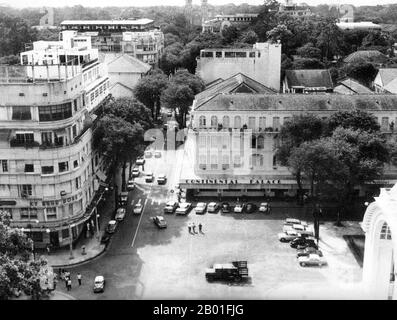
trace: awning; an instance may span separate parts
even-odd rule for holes
[[[104,182],[105,182],[107,177],[106,176],[101,170],[98,170],[96,173],[96,174],[99,179],[100,180]]]

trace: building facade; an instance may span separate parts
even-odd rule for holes
[[[225,28],[233,25],[237,26],[244,26],[249,24],[257,18],[259,14],[253,13],[239,13],[241,14],[227,15],[217,15],[212,19],[204,21],[202,25],[202,32],[221,32]]]
[[[312,16],[313,14],[310,9],[308,5],[304,3],[298,4],[292,2],[292,0],[286,0],[285,3],[280,5],[279,10],[280,13],[284,13],[292,16],[302,18]]]
[[[302,70],[286,70],[285,75],[282,86],[283,86],[283,93],[333,93],[333,84],[332,79],[330,73],[328,69],[304,69]]]
[[[281,44],[278,43],[274,44],[268,43],[257,43],[251,48],[237,49],[239,48],[207,49],[201,50],[199,58],[197,58],[197,65],[196,74],[201,77],[206,84],[210,83],[220,78],[226,79],[240,72],[260,83],[279,92],[280,90],[281,51]]]
[[[21,53],[23,65],[0,67],[0,152],[1,156],[0,185],[0,209],[10,213],[12,220],[11,226],[22,228],[33,238],[36,247],[44,247],[50,245],[57,247],[66,245],[77,238],[84,227],[86,221],[91,218],[93,212],[90,207],[100,183],[104,179],[102,159],[92,150],[92,127],[96,117],[93,113],[108,96],[109,84],[106,72],[102,74],[97,71],[100,67],[95,60],[84,61],[84,64],[59,63],[62,55],[73,57],[73,49],[58,45],[59,56],[54,56],[56,51],[35,48],[34,52]],[[32,56],[52,59],[50,64],[46,59],[29,61]]]

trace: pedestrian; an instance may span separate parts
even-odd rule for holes
[[[60,268],[59,267],[58,272],[60,279],[62,279],[62,269]]]
[[[77,274],[77,278],[79,285],[80,286],[81,286],[82,278],[81,274],[79,273]]]
[[[188,230],[190,234],[191,232],[191,227],[192,229],[191,223],[188,223]]]
[[[72,282],[70,278],[67,280],[67,282],[68,288],[67,286],[69,292],[72,288]]]
[[[47,250],[47,254],[50,255],[50,247],[51,246],[47,245],[46,250]]]
[[[94,222],[95,221],[91,220],[91,230],[90,228],[91,232],[91,235],[94,235],[94,231],[95,227]]]
[[[194,222],[192,224],[192,228],[194,235],[196,233],[196,229],[195,231],[196,226]]]
[[[57,282],[57,280],[54,276],[53,283],[53,290],[56,290]]]
[[[202,230],[202,225],[200,222],[198,226],[199,228],[199,232],[202,233],[203,233]]]

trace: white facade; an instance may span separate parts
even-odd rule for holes
[[[226,79],[240,72],[266,86],[280,92],[281,54],[281,44],[261,43],[257,43],[250,49],[209,49],[201,50],[200,56],[197,60],[197,65],[196,74],[202,78],[206,84],[211,82],[220,78]]]

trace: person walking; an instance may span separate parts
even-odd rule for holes
[[[54,276],[53,283],[53,290],[56,290],[57,282],[56,276],[55,278]]]
[[[70,278],[67,280],[67,289],[69,292],[72,288],[72,282]]]
[[[188,223],[188,230],[190,234],[191,232],[191,227],[192,229],[191,223]]]
[[[82,277],[80,273],[77,274],[77,278],[79,285],[80,287],[82,282]]]
[[[199,228],[199,232],[202,233],[203,233],[202,230],[202,225],[200,222],[198,226]]]
[[[46,246],[47,254],[50,255],[50,246],[48,245]]]
[[[196,226],[194,222],[192,224],[192,230],[195,235],[196,233],[196,229],[195,231]]]

